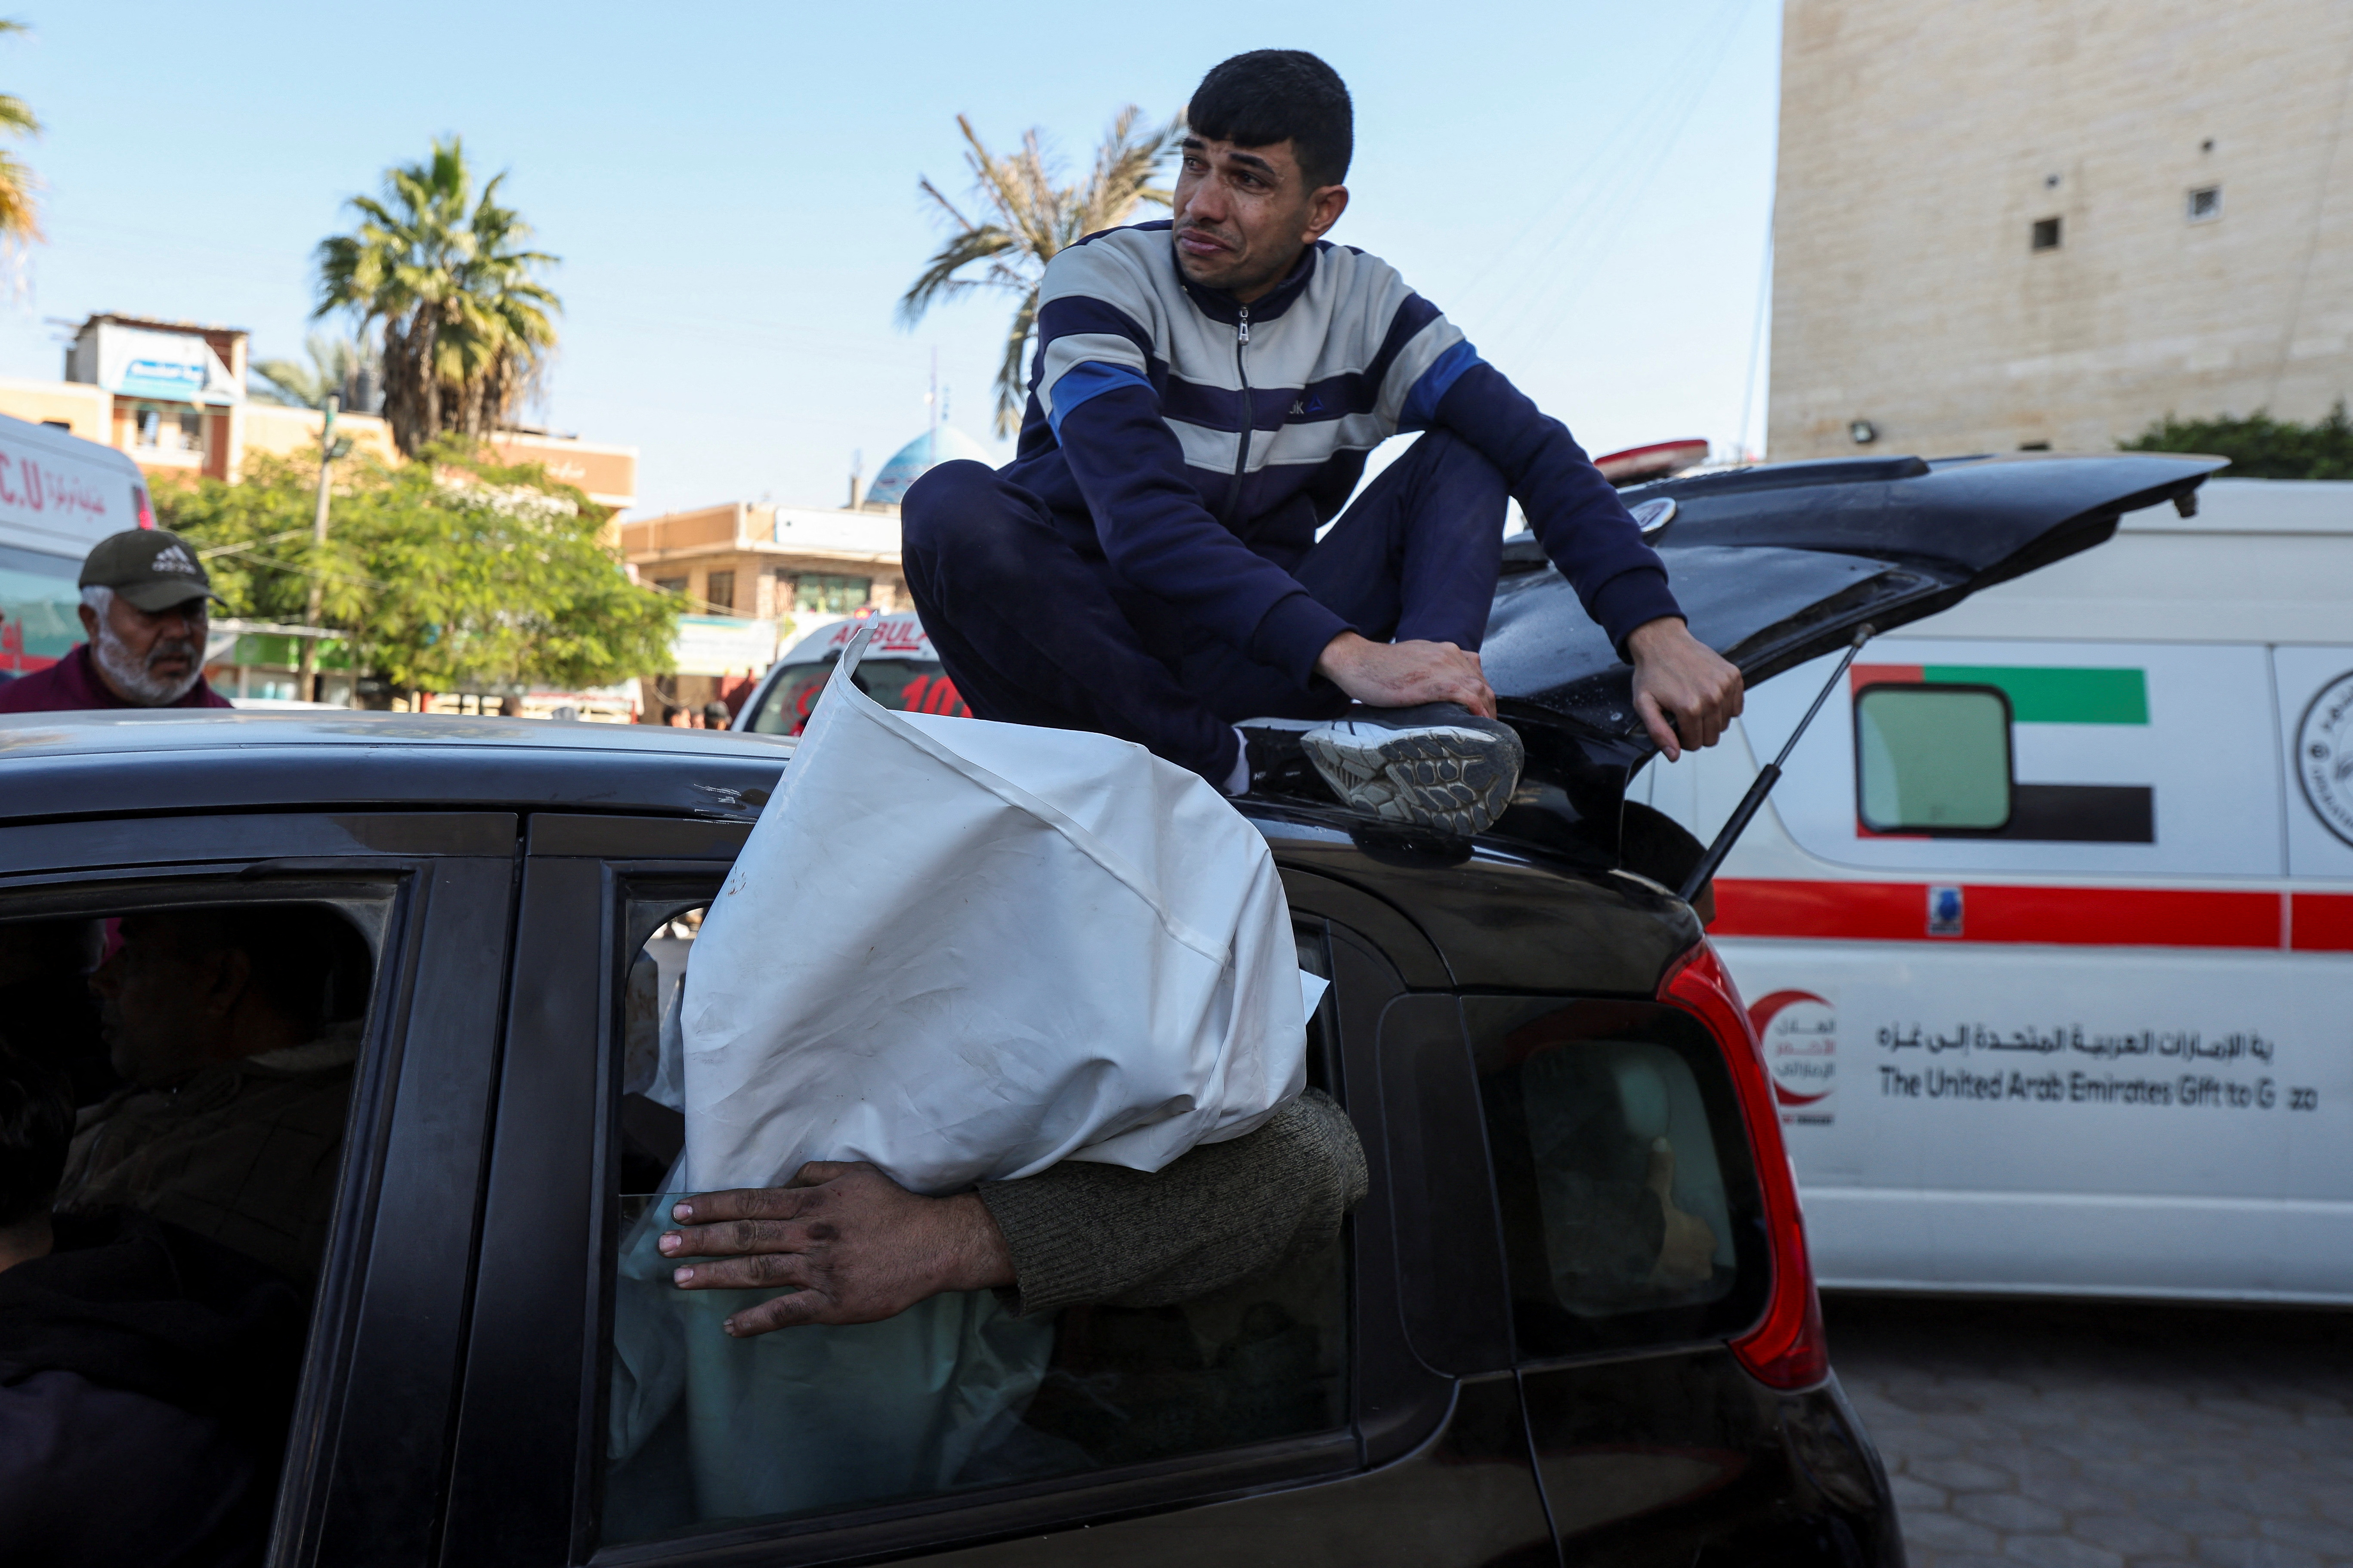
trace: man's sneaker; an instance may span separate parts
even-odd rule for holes
[[[1484,831],[1504,809],[1518,782],[1525,752],[1516,732],[1498,721],[1481,718],[1458,704],[1440,702],[1400,710],[1353,705],[1345,716],[1307,731],[1301,738],[1302,748],[1324,780],[1346,805],[1380,819],[1466,836]]]

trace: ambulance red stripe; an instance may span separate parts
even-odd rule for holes
[[[2291,946],[2298,952],[2353,952],[2353,894],[2298,893],[2292,896]]]
[[[2002,884],[1962,884],[1963,910],[1959,933],[1931,936],[1927,929],[1929,882],[1853,882],[1717,878],[1715,886],[1718,916],[1710,935],[1876,941],[1984,942],[2353,952],[2353,895],[2174,889],[2037,887]]]

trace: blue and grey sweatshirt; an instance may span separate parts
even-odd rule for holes
[[[1310,247],[1279,288],[1246,306],[1182,277],[1166,220],[1101,232],[1053,257],[1043,274],[1038,325],[1040,339],[1016,458],[1003,472],[1064,516],[1089,519],[1104,556],[1122,577],[1256,658],[1307,681],[1324,645],[1350,626],[1319,603],[1271,555],[1295,562],[1356,489],[1369,449],[1395,432],[1443,427],[1467,442],[1500,469],[1540,542],[1616,646],[1645,621],[1681,615],[1661,563],[1610,487],[1561,423],[1547,416],[1477,353],[1460,331],[1377,258],[1325,241]]]

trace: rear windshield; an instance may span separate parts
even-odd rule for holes
[[[968,717],[970,712],[939,663],[934,661],[868,658],[860,661],[852,677],[860,689],[884,708]],[[769,687],[745,727],[759,733],[799,734],[839,656],[835,652],[821,662],[790,667]]]
[[[1653,1004],[1479,996],[1465,1001],[1503,1221],[1518,1348],[1527,1357],[1722,1337],[1746,1328],[1761,1310],[1769,1270],[1758,1194],[1734,1089],[1712,1036],[1682,1011]]]

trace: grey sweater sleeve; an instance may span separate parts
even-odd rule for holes
[[[1366,1194],[1369,1180],[1363,1149],[1345,1112],[1324,1093],[1312,1089],[1280,1108],[1266,1124],[1239,1139],[1198,1146],[1156,1173],[1089,1162],[1066,1161],[1031,1178],[984,1184],[978,1192],[1008,1243],[1017,1275],[1012,1305],[1024,1317],[1085,1303],[1148,1308],[1194,1299],[1251,1278],[1332,1239],[1346,1212]]]

